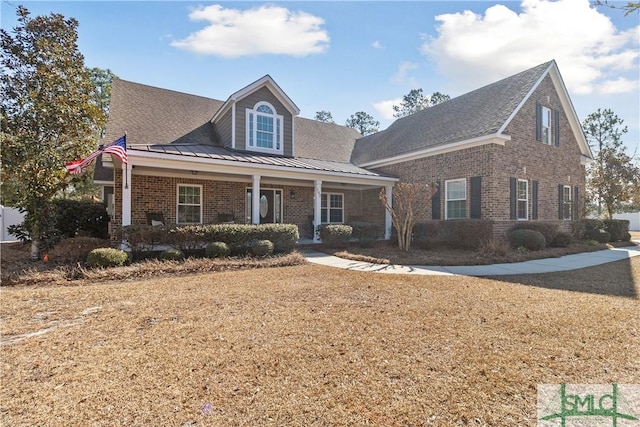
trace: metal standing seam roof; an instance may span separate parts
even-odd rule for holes
[[[138,145],[133,145],[128,148],[130,153],[137,151],[165,154],[187,157],[195,157],[251,164],[262,165],[327,172],[333,172],[351,174],[370,177],[387,177],[381,174],[343,162],[331,161],[298,157],[284,157],[272,155],[266,155],[232,150],[224,147],[202,144],[177,144]]]

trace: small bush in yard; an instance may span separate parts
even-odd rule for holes
[[[328,224],[320,228],[320,235],[322,242],[326,244],[331,247],[338,248],[346,247],[350,238],[352,234],[353,229],[351,226],[339,224]]]
[[[614,242],[617,241],[624,240],[626,232],[627,234],[629,230],[630,221],[626,220],[604,220],[603,222],[604,230],[610,233],[611,236],[610,241]]]
[[[631,233],[627,232],[622,236],[622,238],[621,240],[625,242],[630,242],[632,237]]]
[[[516,229],[508,233],[508,239],[512,247],[517,248],[523,247],[531,251],[537,251],[546,247],[546,241],[544,236],[538,231],[526,229]]]
[[[214,242],[209,244],[206,250],[206,256],[210,258],[221,258],[229,256],[230,252],[230,248],[226,243],[222,242]]]
[[[91,251],[87,257],[87,261],[90,267],[116,267],[125,265],[128,260],[128,255],[125,251],[113,248],[99,248]]]
[[[523,221],[515,224],[511,229],[511,231],[515,230],[524,229],[533,230],[537,231],[542,234],[545,239],[546,244],[549,245],[552,243],[555,237],[558,232],[558,228],[557,224],[545,222]]]
[[[250,249],[251,254],[255,256],[259,256],[261,257],[273,255],[274,247],[273,243],[269,240],[257,240],[251,244]]]
[[[556,247],[562,248],[567,247],[571,244],[573,240],[573,236],[571,234],[564,232],[558,232],[551,243],[551,246]]]
[[[594,240],[600,243],[608,243],[611,239],[611,234],[603,229],[589,229],[584,231],[584,237],[589,240]]]
[[[183,251],[178,249],[170,249],[162,251],[159,257],[162,260],[174,260],[178,261],[183,260],[185,259],[185,255]]]

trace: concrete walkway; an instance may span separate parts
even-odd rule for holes
[[[488,265],[466,266],[412,266],[377,264],[366,262],[343,259],[317,251],[305,251],[304,255],[309,262],[322,265],[356,271],[397,274],[426,275],[454,275],[477,276],[491,276],[545,273],[578,269],[631,258],[640,255],[640,247],[635,246],[617,248],[585,253],[574,254],[556,258],[549,258],[516,263],[508,263]]]

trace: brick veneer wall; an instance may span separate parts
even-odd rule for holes
[[[132,175],[131,180],[132,201],[131,224],[146,224],[146,213],[151,212],[162,212],[166,223],[175,223],[177,206],[177,185],[181,184],[202,186],[203,223],[217,223],[219,213],[233,213],[237,223],[250,223],[250,219],[245,218],[246,189],[251,187],[251,183],[215,181],[189,178],[147,176],[143,175]],[[304,186],[282,186],[263,184],[263,188],[282,190],[283,204],[282,218],[284,223],[297,224],[301,238],[312,238],[312,227],[308,217],[313,215],[313,187]],[[344,212],[346,221],[355,216],[370,215],[373,220],[384,225],[384,210],[377,200],[378,189],[369,191],[324,189],[323,192],[344,193]],[[115,212],[111,222],[113,230],[122,224],[121,212],[122,208],[122,189],[120,184],[122,177],[122,170],[115,170]]]
[[[580,149],[571,129],[565,112],[550,77],[547,76],[505,129],[504,133],[512,138],[503,146],[491,144],[391,165],[380,168],[381,172],[398,176],[404,182],[441,182],[441,217],[444,218],[445,207],[444,180],[482,176],[481,218],[494,221],[494,236],[502,235],[514,223],[510,219],[510,177],[529,180],[529,218],[531,218],[531,181],[538,181],[538,221],[557,222],[562,230],[570,231],[570,221],[558,221],[558,185],[579,186],[578,212],[582,213],[585,193],[585,168],[580,163]],[[536,101],[553,110],[560,111],[560,146],[547,145],[535,140]],[[431,219],[431,203],[426,200],[428,215],[427,221]],[[467,212],[469,209],[469,183],[467,179]]]

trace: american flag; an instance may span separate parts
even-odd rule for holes
[[[65,167],[70,174],[79,174],[92,163],[95,158],[102,154],[112,154],[119,158],[125,165],[127,163],[126,140],[126,135],[125,135],[107,146],[91,154],[87,158],[66,163]]]

